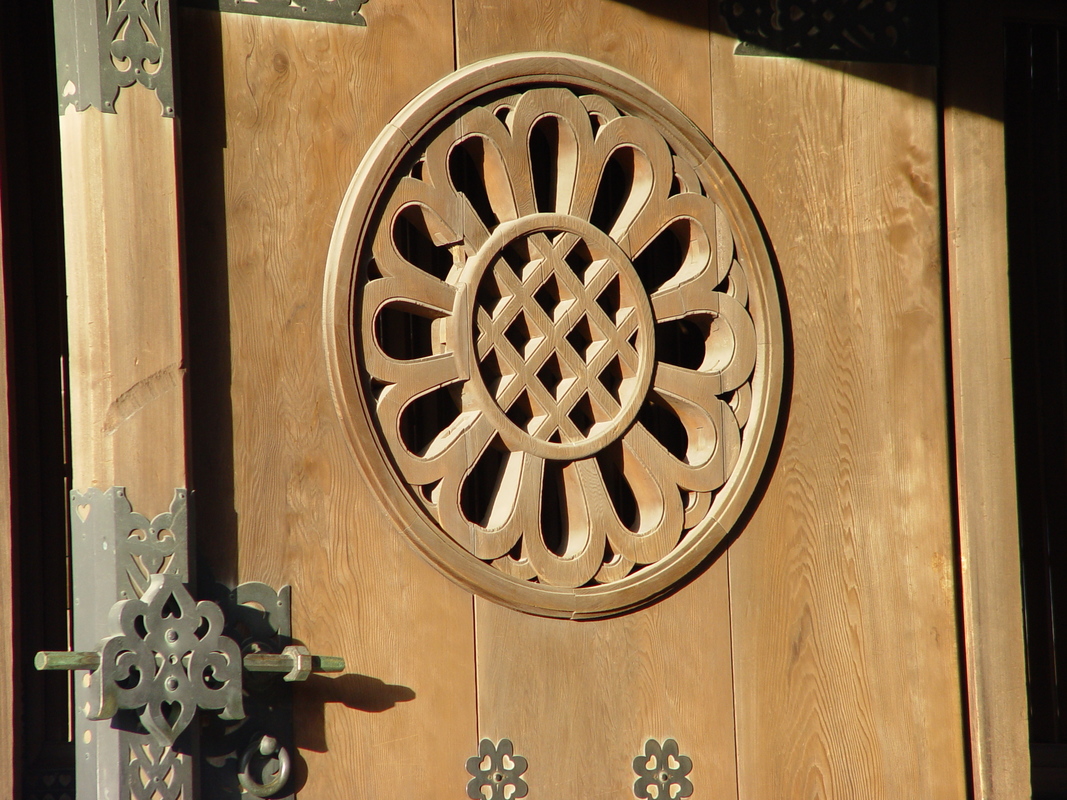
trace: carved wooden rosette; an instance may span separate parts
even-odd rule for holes
[[[606,65],[573,57],[535,53],[489,60],[457,72],[414,99],[380,135],[354,176],[334,230],[325,286],[325,342],[336,404],[358,456],[400,527],[434,564],[474,592],[525,611],[552,616],[603,616],[644,604],[664,592],[703,561],[739,517],[764,466],[777,415],[782,373],[781,318],[769,253],[746,195],[716,150],[689,120],[650,88]]]

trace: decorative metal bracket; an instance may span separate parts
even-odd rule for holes
[[[290,640],[289,586],[276,591],[261,583],[243,584],[232,590],[219,589],[217,601],[195,601],[190,591],[187,491],[178,488],[169,512],[150,520],[132,510],[122,487],[71,493],[72,550],[75,563],[75,652],[39,652],[34,662],[38,669],[91,670],[76,686],[76,704],[89,720],[113,720],[108,728],[79,723],[78,798],[120,796],[138,799],[194,797],[193,755],[200,745],[213,758],[202,769],[218,774],[211,784],[260,797],[280,797],[290,779],[290,699],[271,679],[283,673],[283,682],[304,680],[313,672],[342,672],[345,668],[343,658],[316,656]],[[198,708],[219,711],[218,719],[240,721],[236,724],[191,726]],[[276,673],[264,681],[258,673]]]
[[[119,90],[137,83],[156,92],[165,117],[175,116],[175,100],[170,0],[53,0],[54,4],[59,112],[72,103],[77,111],[83,111],[92,106],[105,113],[114,113]]]
[[[650,739],[645,744],[644,755],[635,757],[633,764],[633,768],[638,777],[634,784],[634,795],[641,800],[669,799],[678,800],[692,796],[694,787],[688,776],[692,769],[692,760],[688,756],[680,755],[677,742],[673,739],[667,739],[661,745],[658,740]]]
[[[937,0],[896,0],[892,2],[872,2],[862,0],[720,0],[720,11],[730,30],[740,41],[735,51],[737,55],[782,57],[789,56],[810,59],[900,63],[935,64],[937,55]]]
[[[271,17],[365,26],[367,21],[359,12],[361,7],[369,0],[304,0],[294,3],[289,0],[181,0],[185,6],[228,12]]]

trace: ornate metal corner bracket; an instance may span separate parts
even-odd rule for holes
[[[75,652],[39,652],[34,662],[38,669],[90,670],[76,685],[76,705],[90,721],[111,720],[109,728],[79,722],[78,786],[96,785],[96,797],[122,786],[119,796],[137,798],[194,797],[193,755],[198,749],[208,758],[201,771],[213,771],[214,779],[204,782],[205,791],[222,787],[223,796],[280,797],[290,780],[291,700],[275,679],[281,674],[283,683],[307,679],[314,672],[343,672],[344,659],[311,655],[305,647],[291,643],[289,586],[277,591],[259,582],[216,591],[217,600],[195,600],[191,592],[188,492],[178,488],[169,511],[151,520],[133,511],[121,486],[103,491],[71,492],[72,551],[75,565]],[[191,726],[198,709],[216,711],[222,723]]]
[[[175,116],[175,90],[171,33],[171,0],[54,0],[59,111],[61,115],[69,104],[80,112],[92,106],[105,113],[115,113],[119,90],[137,83],[156,93],[165,117]]]
[[[634,758],[633,768],[638,777],[634,784],[634,796],[640,800],[670,799],[678,800],[692,796],[694,787],[688,776],[692,769],[692,759],[680,754],[677,742],[673,739],[667,739],[661,744],[658,740],[650,739],[645,743],[644,754]]]
[[[831,3],[814,0],[796,0],[786,3],[775,0],[719,0],[720,12],[730,30],[739,40],[735,54],[745,56],[794,57],[821,60],[925,64],[937,64],[937,0],[896,0],[892,3],[868,2],[864,0],[841,0]]]
[[[289,0],[182,0],[182,4],[187,6],[233,13],[361,26],[366,26],[366,20],[359,12],[361,8],[369,0],[304,0],[294,3]]]

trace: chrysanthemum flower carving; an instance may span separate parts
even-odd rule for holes
[[[559,596],[626,582],[676,553],[694,530],[717,526],[716,500],[743,460],[755,396],[760,426],[778,406],[767,343],[780,329],[769,259],[743,193],[711,147],[692,149],[692,124],[679,131],[621,90],[602,91],[583,71],[624,78],[602,65],[570,59],[573,78],[491,80],[506,71],[495,61],[486,86],[455,99],[456,82],[440,91],[451,99],[395,152],[373,198],[361,202],[358,173],[340,221],[354,227],[345,209],[364,206],[358,234],[335,246],[333,255],[352,272],[343,294],[327,286],[327,313],[340,302],[350,327],[341,331],[357,381],[335,371],[335,387],[356,389],[374,430],[377,452],[385,457],[424,519],[507,582],[543,587]],[[406,141],[418,109],[397,121]],[[396,131],[386,131],[377,150],[388,153]],[[765,457],[765,442],[747,465]]]

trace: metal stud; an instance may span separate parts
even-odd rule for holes
[[[634,784],[634,795],[641,800],[678,800],[689,797],[693,794],[693,784],[687,777],[692,769],[692,761],[688,756],[680,755],[677,742],[673,739],[668,739],[661,744],[658,740],[650,739],[646,741],[643,756],[637,756],[633,761],[633,768],[638,777]]]
[[[509,800],[526,797],[528,790],[528,785],[520,776],[525,773],[528,763],[526,758],[514,755],[513,745],[511,741],[505,738],[495,745],[488,739],[482,739],[479,746],[479,755],[468,759],[466,763],[466,770],[473,776],[467,785],[467,796],[473,800]]]

